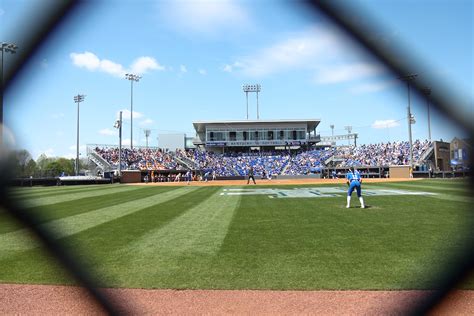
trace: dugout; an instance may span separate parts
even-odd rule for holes
[[[140,183],[142,178],[140,170],[122,170],[121,173],[121,183]]]

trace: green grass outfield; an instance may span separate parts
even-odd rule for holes
[[[114,185],[17,188],[12,191],[13,196],[40,217],[42,224],[55,231],[61,242],[74,251],[101,278],[102,286],[136,288],[210,289],[300,289],[305,290],[330,289],[433,289],[429,275],[440,273],[440,268],[452,264],[451,257],[461,246],[466,236],[473,245],[474,237],[472,226],[474,213],[469,208],[473,201],[461,180],[422,180],[413,182],[363,184],[367,209],[361,209],[354,193],[351,209],[345,209],[345,186],[340,184],[266,187],[260,186],[226,187],[186,186],[179,187]],[[28,234],[26,230],[12,221],[4,211],[0,211],[0,283],[69,284],[74,283]],[[340,189],[334,196],[288,197],[286,191],[279,195],[234,195],[238,188],[261,190],[265,189],[292,190],[299,188],[321,189],[325,187]],[[407,192],[427,192],[435,195],[368,195],[371,190],[403,190]],[[474,281],[470,280],[463,287],[474,290]]]

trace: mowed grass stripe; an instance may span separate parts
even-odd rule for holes
[[[88,185],[84,186],[80,185],[75,186],[56,186],[40,187],[36,186],[32,187],[14,187],[10,188],[10,194],[17,196],[23,195],[34,194],[45,194],[49,193],[62,191],[66,192],[67,191],[74,191],[79,189],[88,188],[95,188],[103,186],[110,186],[108,185]],[[118,183],[113,185],[119,185]]]
[[[101,189],[101,188],[96,189],[85,192],[74,193],[63,195],[56,195],[47,197],[43,197],[31,199],[23,200],[24,206],[26,208],[30,208],[40,206],[50,205],[62,202],[80,199],[82,198],[89,197],[100,196],[106,194],[120,192],[125,192],[132,191],[140,189],[140,186],[115,186],[111,187]]]
[[[430,197],[416,196],[383,196],[367,198],[368,209],[353,208],[345,209],[345,198],[311,199],[265,199],[261,197],[245,196],[235,215],[219,254],[211,268],[217,274],[212,278],[214,287],[229,288],[271,289],[399,289],[430,288],[429,278],[423,279],[427,271],[435,273],[440,261],[425,259],[442,254],[448,258],[456,251],[457,243],[450,244],[449,235],[455,240],[469,232],[466,223],[473,221],[465,218],[468,212],[458,209],[459,204],[446,201],[435,202]],[[448,259],[443,263],[450,264]]]
[[[27,212],[34,214],[38,223],[43,223],[54,220],[60,219],[65,217],[96,210],[102,208],[119,204],[143,198],[165,192],[177,188],[167,187],[147,187],[132,191],[111,193],[98,196],[90,197],[44,206],[29,208]],[[14,221],[10,220],[10,216],[8,214],[0,212],[0,234],[2,234],[24,228]],[[100,188],[96,188],[98,191]]]
[[[405,183],[384,183],[383,186],[399,188],[408,188],[419,191],[420,190],[429,190],[434,192],[445,191],[449,191],[453,193],[458,193],[462,194],[468,192],[468,188],[466,187],[461,187],[463,186],[456,187],[441,185],[431,184],[433,185],[422,183],[417,184]]]
[[[198,254],[213,255],[218,252],[226,235],[236,209],[240,202],[241,196],[221,196],[221,189],[209,197],[172,220],[165,225],[152,230],[133,242],[119,250],[119,254],[127,254],[132,258],[150,258],[152,263],[154,258],[165,256],[179,257],[184,254],[189,255],[192,253]]]
[[[82,192],[91,191],[95,190],[122,186],[119,184],[114,184],[112,185],[89,185],[69,187],[62,186],[60,187],[56,187],[52,190],[45,191],[39,192],[31,191],[27,191],[12,193],[9,195],[15,199],[26,198],[34,198],[51,196],[58,195],[68,194]]]
[[[73,237],[65,242],[80,246],[87,239],[87,246],[93,247],[97,256],[106,259],[111,253],[116,252],[130,243],[134,242],[151,231],[163,226],[190,209],[198,203],[212,194],[218,189],[215,187],[210,188],[200,187],[183,187],[175,191],[180,191],[180,194],[169,200],[158,203],[151,203],[142,208],[137,212],[104,223]],[[109,236],[114,236],[113,240]]]
[[[153,196],[103,208],[97,210],[52,221],[41,225],[55,234],[58,239],[67,237],[93,228],[97,226],[102,226],[106,223],[110,222],[155,205],[169,201],[172,201],[180,196],[197,189],[197,187],[184,187],[157,194]],[[2,255],[2,251],[11,251],[26,250],[38,247],[38,243],[29,236],[27,228],[22,230],[8,233],[0,235],[0,258]],[[91,236],[83,240],[88,243],[88,239],[95,237]],[[115,232],[108,237],[116,235]]]
[[[420,185],[392,183],[385,183],[382,185],[376,184],[363,186],[362,194],[364,194],[364,188],[371,189],[375,189],[390,190],[397,189],[417,192],[422,191],[431,193],[435,193],[435,195],[429,195],[430,198],[432,198],[450,201],[466,203],[473,203],[474,199],[470,195],[469,191],[464,188],[454,188],[446,187],[438,185],[429,186],[425,185]]]

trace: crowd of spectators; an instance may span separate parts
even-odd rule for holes
[[[321,149],[316,149],[308,151],[302,151],[292,157],[291,161],[288,166],[284,171],[284,175],[303,175],[308,174],[314,172],[319,172],[321,168],[325,168],[325,161],[331,157],[334,153],[334,149],[330,148],[325,148]]]
[[[333,167],[405,165],[409,163],[409,142],[391,142],[356,146],[338,147],[330,147],[318,149],[294,151],[248,152],[240,152],[218,153],[193,149],[168,152],[158,149],[146,149],[140,148],[131,150],[127,148],[122,150],[122,169],[158,170],[183,170],[187,168],[177,161],[192,163],[192,169],[214,173],[218,176],[244,176],[252,165],[256,176],[269,177],[277,175],[302,175],[317,172],[326,167],[326,163],[331,163]],[[102,148],[96,147],[95,151],[113,167],[118,167],[118,148]],[[431,142],[416,140],[413,144],[413,157],[415,162],[419,160],[424,152],[429,148]]]
[[[333,156],[340,161],[336,166],[338,167],[355,166],[380,166],[401,165],[405,165],[409,164],[410,156],[410,149],[409,142],[404,141],[402,142],[393,142],[354,146],[343,147],[334,151]],[[413,159],[415,162],[419,160],[424,152],[428,149],[432,142],[416,140],[413,144]]]
[[[122,162],[122,169],[137,170],[184,170],[184,167],[177,163],[170,152],[166,152],[160,149],[154,149],[136,148],[132,149],[123,147],[121,160]],[[98,154],[114,168],[118,168],[119,160],[119,148],[102,148],[96,147],[94,151]]]

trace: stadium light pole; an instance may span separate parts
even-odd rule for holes
[[[425,94],[427,103],[427,116],[428,134],[428,138],[430,142],[431,140],[431,127],[430,112],[430,108],[429,97],[431,93],[431,89],[427,87],[422,90],[422,92]]]
[[[4,144],[3,143],[3,93],[4,89],[3,85],[4,59],[4,52],[7,53],[15,54],[18,47],[14,44],[12,43],[0,42],[1,59],[0,68],[0,145]]]
[[[137,82],[143,77],[133,74],[130,73],[125,75],[125,78],[131,82],[131,108],[130,112],[131,120],[131,133],[130,144],[132,150],[133,148],[133,82]]]
[[[256,92],[257,108],[257,120],[259,120],[259,100],[258,96],[260,91],[260,85],[257,85],[257,87],[258,87]]]
[[[248,93],[250,92],[254,92],[256,93],[257,105],[257,121],[259,118],[259,103],[258,94],[261,90],[261,85],[259,84],[250,85],[246,84],[247,85],[243,85],[243,90],[246,94],[247,98],[247,120],[248,118]]]
[[[114,126],[116,128],[119,130],[119,171],[119,177],[121,177],[121,166],[122,148],[122,111],[120,111],[119,116],[119,120],[117,120]]]
[[[411,108],[410,87],[410,82],[414,80],[417,76],[417,74],[411,74],[398,78],[401,80],[406,82],[407,84],[407,93],[408,97],[407,116],[408,123],[409,145],[409,153],[410,167],[413,167],[413,150],[412,133],[412,129],[411,125],[415,123],[415,121],[414,117],[411,112]]]
[[[334,127],[336,127],[332,124],[331,123],[330,127],[332,131],[332,136],[334,136]]]
[[[245,88],[244,90],[246,94],[246,117],[247,121],[249,119],[249,115],[248,102],[248,91],[245,91]]]
[[[144,132],[146,140],[146,147],[148,150],[148,139],[151,133],[151,130],[149,129],[145,129]]]
[[[348,143],[350,146],[350,142],[349,135],[351,134],[352,130],[352,126],[346,126],[344,127],[346,131],[347,129],[348,135]]]
[[[75,166],[76,172],[76,176],[79,175],[79,114],[80,102],[83,102],[85,97],[85,95],[81,95],[79,94],[75,96],[74,97],[74,102],[77,103],[77,140],[76,162]]]

